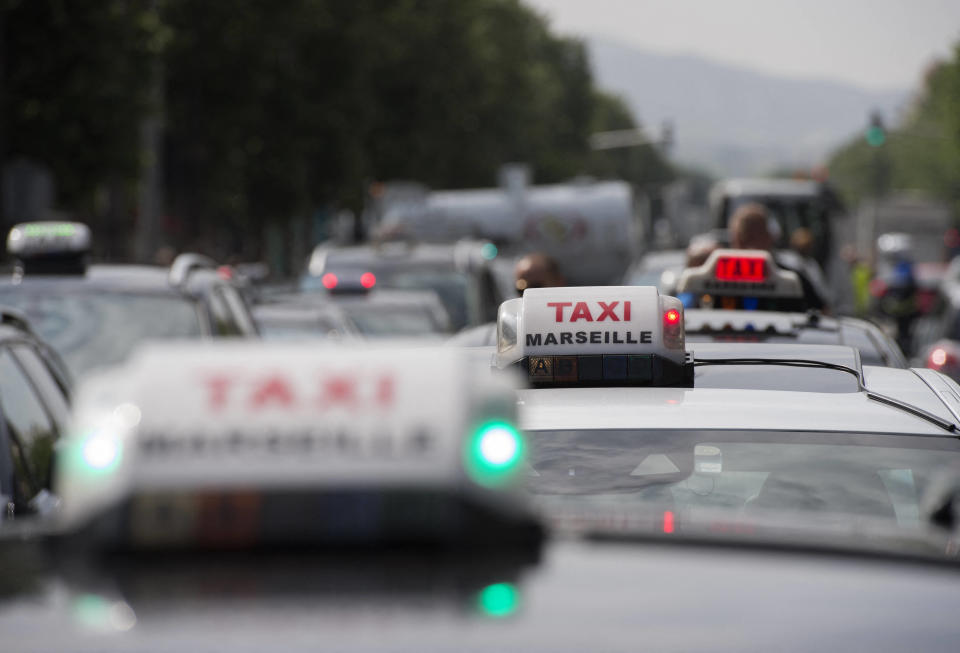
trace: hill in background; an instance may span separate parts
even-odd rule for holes
[[[782,167],[807,167],[824,162],[832,150],[865,127],[870,111],[879,108],[890,123],[909,99],[909,90],[873,91],[840,82],[783,78],[694,56],[656,54],[595,37],[589,41],[594,71],[599,87],[623,95],[649,133],[657,135],[664,120],[673,122],[675,143],[672,155],[680,163],[696,165],[722,176],[761,174]]]

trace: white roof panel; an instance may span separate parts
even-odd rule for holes
[[[623,428],[799,430],[847,432],[910,433],[933,435],[949,435],[945,430],[917,416],[869,399],[864,392],[835,394],[758,390],[690,388],[618,388],[569,388],[520,390],[519,401],[522,427],[531,430],[577,429],[618,429]],[[942,407],[936,414],[950,419]],[[888,370],[905,376],[910,373],[901,370]],[[934,407],[925,401],[923,408]]]

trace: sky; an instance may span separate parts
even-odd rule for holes
[[[606,37],[653,52],[675,54],[693,54],[781,76],[841,81],[872,89],[911,89],[917,87],[924,71],[934,60],[950,56],[953,44],[960,42],[960,0],[523,0],[526,4],[547,15],[557,33]]]

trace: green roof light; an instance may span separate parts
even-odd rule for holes
[[[492,260],[496,258],[498,254],[498,249],[496,245],[492,243],[485,243],[481,248],[480,252],[482,257],[486,260]]]
[[[519,468],[524,454],[524,443],[522,435],[513,425],[505,421],[491,421],[480,425],[474,432],[469,441],[466,454],[468,470],[474,480],[483,485],[499,485],[510,480]]]
[[[97,472],[109,472],[116,468],[119,462],[121,453],[121,446],[119,440],[112,434],[103,431],[91,433],[83,442],[80,449],[82,460],[87,469]]]
[[[478,605],[480,612],[486,616],[497,618],[507,617],[515,613],[519,607],[519,594],[516,587],[509,583],[498,583],[487,586],[478,594]]]

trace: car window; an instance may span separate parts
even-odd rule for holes
[[[384,337],[438,337],[441,333],[440,327],[433,318],[432,313],[414,306],[413,310],[399,307],[379,308],[375,306],[365,307],[357,306],[344,309],[348,318],[362,335],[373,338]]]
[[[229,285],[221,285],[217,289],[227,306],[233,317],[233,321],[242,335],[251,335],[256,334],[257,329],[246,303],[237,289]]]
[[[209,294],[209,304],[212,320],[213,318],[213,330],[216,335],[221,336],[236,336],[243,335],[243,330],[241,326],[237,321],[235,314],[222,287],[215,287]]]
[[[58,435],[55,425],[47,413],[30,382],[7,348],[1,348],[0,353],[0,404],[11,435],[18,480],[21,500],[28,500],[43,488],[49,486],[49,477],[54,444]]]
[[[69,408],[66,396],[39,354],[32,346],[25,344],[18,344],[10,348],[40,394],[44,402],[59,430],[63,429],[66,424]]]
[[[193,338],[201,336],[200,315],[194,302],[186,297],[86,290],[80,290],[76,287],[38,286],[24,284],[20,286],[0,288],[0,303],[15,307],[26,314],[37,333],[61,355],[76,379],[92,369],[108,366],[123,361],[137,345],[146,340],[157,339]]]
[[[718,509],[745,516],[772,515],[781,518],[804,515],[804,519],[842,515],[857,518],[881,520],[906,528],[918,527],[922,497],[931,484],[960,460],[960,443],[948,438],[840,433],[752,431],[618,430],[586,430],[578,431],[536,431],[529,433],[527,488],[551,515],[569,511],[608,511],[637,516],[646,512],[671,511],[680,521],[693,522],[713,519]]]

